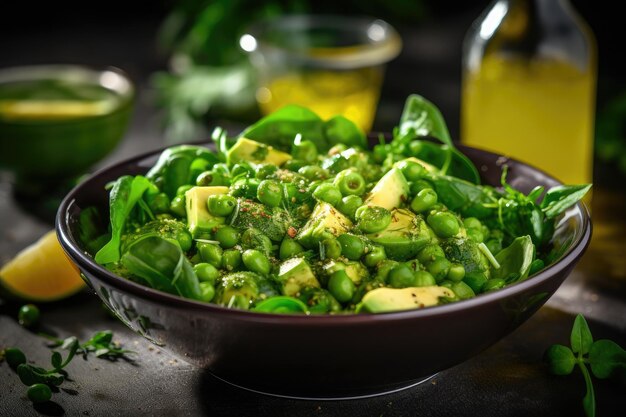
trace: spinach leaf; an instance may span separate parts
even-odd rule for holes
[[[315,113],[307,108],[297,105],[287,105],[274,112],[258,121],[244,130],[239,136],[270,145],[282,151],[289,152],[293,143],[294,139],[297,134],[302,134],[302,139],[312,141],[320,152],[326,152],[329,148],[329,144],[323,133],[324,123],[320,117]]]
[[[419,95],[413,94],[406,99],[398,130],[394,135],[394,140],[399,137],[432,137],[441,142],[444,146],[439,146],[424,141],[417,155],[412,155],[440,167],[442,173],[456,176],[476,184],[480,183],[480,176],[477,169],[467,157],[456,149],[451,138],[444,119],[438,108],[432,103]],[[418,147],[413,145],[413,149],[417,151]]]
[[[364,133],[355,123],[341,115],[336,115],[325,122],[323,129],[328,145],[331,146],[338,144],[343,144],[349,147],[358,147],[362,149],[367,149],[368,145],[366,137]]]
[[[120,257],[120,249],[121,237],[126,223],[133,209],[146,190],[156,187],[148,179],[142,176],[121,176],[114,184],[109,195],[111,234],[111,239],[96,253],[95,260],[102,265],[119,261]]]
[[[592,186],[592,184],[583,184],[581,185],[562,185],[551,188],[546,194],[540,206],[546,217],[550,219],[557,216],[582,199]]]
[[[494,213],[494,206],[498,201],[487,188],[476,185],[464,180],[450,176],[433,174],[429,179],[433,186],[440,202],[447,206],[450,210],[457,211],[464,217],[475,217],[480,219],[488,217]]]
[[[503,279],[508,283],[521,281],[527,278],[534,255],[535,249],[530,236],[522,236],[517,238],[507,247],[503,249],[495,255],[496,261],[500,264],[500,268],[491,270],[491,277]]]
[[[131,245],[121,258],[121,263],[134,275],[143,279],[152,288],[189,298],[198,300],[202,299],[198,279],[191,265],[178,244],[158,236],[148,235],[142,239],[138,239]]]

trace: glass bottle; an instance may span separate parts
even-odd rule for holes
[[[463,51],[463,80],[461,117],[461,141],[469,145],[501,153],[537,166],[568,185],[592,182],[593,142],[597,64],[596,41],[590,29],[573,9],[568,0],[497,0],[476,20],[466,35]]]

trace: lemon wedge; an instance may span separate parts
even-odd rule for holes
[[[74,294],[84,287],[85,283],[81,277],[78,269],[66,256],[57,238],[55,231],[51,230],[36,242],[21,251],[0,270],[0,286],[11,295],[24,300],[42,302],[59,300]]]

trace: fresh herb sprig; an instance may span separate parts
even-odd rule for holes
[[[103,330],[95,333],[90,339],[83,343],[79,343],[75,353],[81,354],[85,360],[89,353],[94,353],[95,357],[111,360],[116,360],[122,358],[128,359],[127,354],[135,353],[134,351],[121,348],[119,344],[113,341],[113,333],[109,330]],[[59,347],[63,349],[68,349],[69,343],[71,343],[71,339],[76,339],[73,336],[65,339],[59,339],[49,335],[41,334],[52,342],[51,348]]]
[[[135,352],[121,348],[119,344],[113,341],[113,333],[109,330],[97,331],[90,339],[82,343],[74,336],[63,339],[44,334],[42,336],[52,341],[50,347],[69,351],[65,357],[58,351],[53,351],[50,359],[51,369],[47,369],[28,363],[25,354],[18,348],[13,347],[0,350],[0,357],[6,360],[10,367],[15,370],[22,383],[29,387],[27,394],[28,398],[35,403],[49,401],[53,391],[58,392],[58,388],[66,379],[68,375],[64,369],[77,354],[81,354],[86,360],[89,353],[94,353],[95,357],[111,360],[122,358],[129,359],[126,355]]]
[[[596,413],[596,401],[591,374],[600,379],[608,378],[619,370],[626,371],[626,351],[613,341],[606,339],[594,341],[588,325],[583,315],[579,314],[575,319],[570,338],[571,349],[561,344],[552,345],[545,353],[545,357],[548,363],[550,372],[556,375],[570,375],[577,364],[584,378],[586,386],[586,393],[583,399],[583,407],[587,417],[594,417]]]

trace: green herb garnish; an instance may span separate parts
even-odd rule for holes
[[[583,399],[583,407],[587,416],[592,417],[596,414],[596,402],[591,375],[601,379],[609,378],[617,371],[626,369],[626,351],[613,341],[606,339],[598,340],[594,342],[591,332],[585,319],[582,315],[578,314],[574,322],[570,338],[571,349],[563,345],[557,344],[551,346],[545,353],[545,357],[549,365],[550,372],[556,375],[570,375],[577,364],[581,371],[586,384],[586,393]]]

